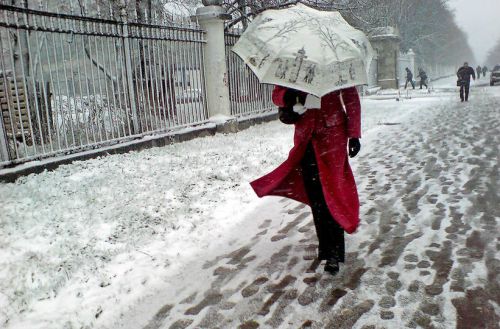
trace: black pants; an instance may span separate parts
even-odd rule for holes
[[[407,79],[405,84],[405,88],[406,90],[407,86],[409,82],[412,86],[414,90],[415,89],[415,85],[412,79]]]
[[[309,143],[303,158],[301,161],[301,166],[304,179],[305,189],[311,204],[311,209],[319,243],[318,250],[318,258],[321,260],[327,260],[332,259],[340,262],[344,262],[345,256],[345,251],[344,230],[333,218],[326,204],[322,189],[316,160],[312,144]]]
[[[424,86],[428,89],[428,85],[426,83],[426,79],[421,79],[420,82],[420,88],[421,90],[423,85]]]
[[[470,83],[463,83],[460,88],[460,97],[463,102],[464,98],[466,102],[468,100],[470,85]],[[465,92],[465,97],[464,95]]]

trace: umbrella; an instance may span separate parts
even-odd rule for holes
[[[232,49],[237,55],[241,57],[258,78],[260,82],[284,86],[304,91],[320,97],[332,91],[358,85],[367,84],[367,71],[373,56],[373,50],[365,34],[349,25],[338,12],[319,11],[300,3],[289,8],[277,10],[267,10],[257,16],[251,23]]]

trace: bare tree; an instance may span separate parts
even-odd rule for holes
[[[466,59],[473,61],[473,54],[464,32],[457,26],[452,12],[447,5],[447,0],[422,0],[418,1],[408,0],[373,0],[365,3],[359,2],[357,7],[339,9],[345,18],[352,24],[368,32],[373,28],[384,26],[393,26],[398,28],[401,34],[401,47],[404,52],[411,48],[418,54],[417,58],[430,63],[455,63]]]
[[[89,46],[88,37],[87,37],[83,39],[83,41],[84,51],[86,56],[92,63],[94,65],[101,71],[102,71],[107,78],[111,81],[114,89],[116,89],[117,78],[109,71],[103,63],[101,63],[92,55],[90,49],[89,51]],[[86,15],[87,9],[85,5],[84,0],[77,0],[81,15],[84,16]]]

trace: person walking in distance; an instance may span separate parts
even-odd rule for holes
[[[462,102],[464,101],[468,101],[469,92],[470,86],[470,82],[471,76],[474,80],[476,79],[475,72],[473,68],[469,66],[467,62],[465,62],[463,66],[458,69],[457,74],[458,80],[456,85],[460,86],[460,98]]]
[[[415,89],[415,85],[413,81],[413,74],[409,68],[407,67],[405,68],[406,72],[406,77],[405,88],[406,90],[408,84],[409,82],[412,86],[414,90]]]
[[[422,86],[425,86],[427,90],[428,88],[428,86],[426,82],[428,77],[427,76],[426,72],[421,68],[419,68],[419,73],[417,77],[421,78],[420,79],[420,89],[422,89]]]
[[[360,149],[361,123],[360,125],[361,107],[359,96],[355,86],[331,92],[320,98],[297,90],[277,85],[272,94],[273,101],[279,108],[279,118],[283,123],[295,125],[294,145],[289,154],[288,159],[270,173],[252,182],[251,186],[259,197],[271,195],[289,198],[310,205],[318,240],[318,259],[327,261],[323,270],[335,275],[339,270],[339,264],[345,262],[345,251],[344,232],[354,233],[359,224],[359,200],[356,186],[348,158],[356,156]]]
[[[482,68],[479,64],[476,68],[477,75],[477,79],[480,79],[481,74],[482,70]]]
[[[486,73],[488,72],[488,69],[485,65],[482,69],[483,75],[483,77],[486,77]]]

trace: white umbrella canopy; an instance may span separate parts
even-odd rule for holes
[[[284,86],[304,91],[320,97],[332,91],[358,85],[367,84],[367,72],[373,57],[373,50],[368,39],[365,34],[349,25],[338,12],[319,11],[299,3],[289,8],[277,10],[267,10],[257,16],[251,23],[232,49],[237,55],[241,57],[256,75],[261,83],[266,83]]]

